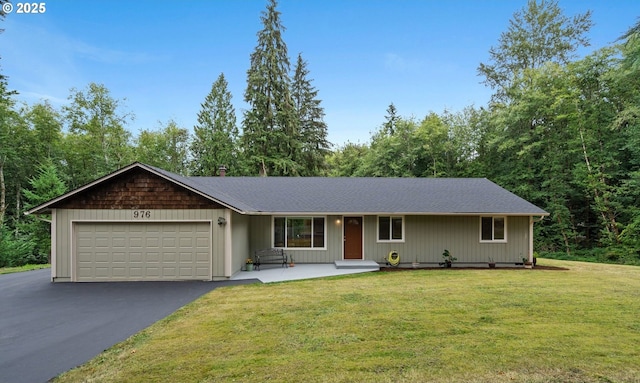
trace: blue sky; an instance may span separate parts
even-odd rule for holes
[[[201,104],[221,72],[227,78],[240,125],[246,105],[243,101],[249,58],[256,45],[256,33],[261,29],[260,14],[265,8],[266,0],[156,1],[48,0],[44,14],[9,14],[1,25],[6,31],[0,35],[1,72],[9,77],[9,87],[19,92],[18,100],[31,104],[46,99],[56,107],[66,104],[71,88],[83,89],[91,82],[104,84],[116,99],[126,98],[124,111],[134,113],[137,118],[127,126],[135,135],[142,129],[154,130],[171,119],[191,131]],[[476,71],[478,63],[487,62],[489,47],[497,45],[500,34],[506,30],[513,13],[525,6],[527,0],[341,0],[281,0],[278,7],[286,30],[284,36],[293,68],[298,53],[302,53],[324,108],[331,142],[339,146],[347,141],[365,143],[383,122],[388,105],[393,101],[400,116],[422,118],[430,112],[457,111],[469,105],[484,106],[492,91],[482,85]],[[595,24],[590,33],[591,47],[579,53],[585,54],[612,43],[638,20],[640,4],[637,0],[560,0],[559,4],[569,16],[591,10]]]

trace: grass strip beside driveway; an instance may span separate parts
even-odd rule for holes
[[[0,275],[21,272],[29,271],[47,268],[49,268],[52,266],[49,264],[28,264],[28,265],[12,267],[6,267],[0,268]]]
[[[542,260],[540,264],[570,268],[566,271],[514,270],[424,270],[390,273],[369,273],[350,276],[262,285],[258,284],[217,289],[122,343],[115,346],[85,365],[59,377],[55,382],[210,382],[231,381],[254,382],[274,381],[335,382],[601,382],[606,381],[631,382],[640,380],[640,318],[640,267]]]

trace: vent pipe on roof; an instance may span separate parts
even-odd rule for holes
[[[221,177],[225,177],[227,168],[223,165],[222,164],[219,168],[219,176]]]

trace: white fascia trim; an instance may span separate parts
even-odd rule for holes
[[[244,215],[267,216],[342,216],[391,216],[389,215],[398,216],[498,216],[527,217],[532,216],[531,212],[525,213],[512,213],[490,212],[484,212],[480,213],[476,212],[462,213],[422,212],[273,212],[251,211],[245,212],[237,212]],[[548,212],[544,214],[534,214],[533,216],[539,216],[543,218],[550,215]]]

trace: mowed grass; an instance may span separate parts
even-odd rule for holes
[[[28,265],[12,267],[8,267],[0,268],[0,275],[20,272],[36,270],[45,268],[49,268],[52,266],[49,264],[28,264]]]
[[[538,264],[565,267],[570,270],[423,270],[403,272],[371,273],[340,277],[262,285],[258,284],[217,289],[124,342],[113,347],[86,364],[59,377],[56,382],[457,382],[640,382],[640,267],[542,260]]]

